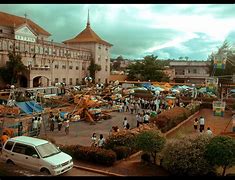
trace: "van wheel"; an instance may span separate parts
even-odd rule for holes
[[[50,175],[51,174],[49,170],[45,168],[42,168],[40,172],[41,172],[45,175]]]
[[[14,165],[15,165],[13,161],[9,159],[6,161],[7,164],[11,166]]]

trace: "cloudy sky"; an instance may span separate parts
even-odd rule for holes
[[[222,44],[226,38],[230,44],[235,43],[235,4],[153,4],[155,5],[147,4],[93,4],[9,4],[0,4],[0,11],[9,13],[20,16],[24,16],[25,12],[27,13],[29,18],[36,23],[52,34],[51,38],[55,41],[60,42],[74,37],[84,29],[86,25],[88,8],[90,11],[90,18],[91,28],[103,39],[114,45],[111,51],[111,55],[114,59],[121,54],[124,58],[135,59],[141,58],[152,53],[162,59],[177,59],[181,56],[183,57],[187,56],[192,60],[206,60],[209,54]]]

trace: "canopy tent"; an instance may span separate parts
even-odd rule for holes
[[[27,114],[32,114],[34,112],[42,112],[43,110],[43,108],[38,104],[34,101],[27,101],[23,102],[16,102],[15,104],[23,111]]]

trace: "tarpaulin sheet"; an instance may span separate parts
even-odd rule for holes
[[[41,106],[39,105],[34,101],[27,101],[23,102],[16,102],[15,104],[23,111],[27,114],[32,114],[34,112],[41,112],[43,110]]]

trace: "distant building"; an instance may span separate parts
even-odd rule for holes
[[[171,78],[174,82],[179,83],[187,83],[198,84],[205,83],[206,78],[210,77],[209,76],[209,70],[210,62],[208,61],[171,61],[170,64],[170,69],[173,69],[172,77]]]
[[[25,87],[29,87],[48,86],[53,85],[58,82],[63,82],[69,85],[76,85],[81,83],[86,76],[89,76],[88,68],[93,57],[96,63],[101,65],[101,71],[96,73],[96,82],[108,82],[110,67],[109,51],[112,46],[111,44],[103,40],[90,28],[89,15],[88,16],[87,27],[77,36],[74,39],[68,40],[63,43],[58,43],[48,40],[51,34],[25,16],[25,18],[2,12],[0,12],[0,66],[4,66],[8,60],[8,51],[14,51],[21,54],[23,64],[29,69],[28,73],[21,74],[18,82],[18,86]]]

